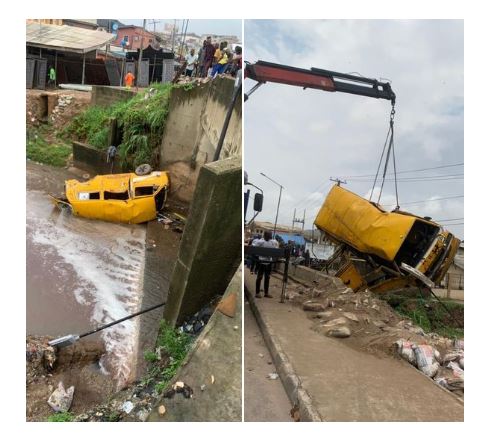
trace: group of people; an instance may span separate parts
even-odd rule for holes
[[[209,35],[196,55],[194,48],[185,56],[186,64],[185,74],[189,77],[214,77],[218,74],[230,74],[234,76],[238,70],[242,68],[242,47],[236,46],[233,53],[227,49],[228,42],[217,43],[213,44]]]
[[[248,240],[247,244],[251,246],[258,247],[281,248],[290,247],[290,253],[293,260],[298,265],[298,259],[301,258],[301,260],[306,266],[310,265],[310,251],[303,246],[297,245],[290,241],[286,244],[282,243],[281,245],[276,239],[273,239],[271,231],[265,230],[262,237],[255,235]],[[274,261],[272,257],[256,256],[248,256],[245,261],[247,266],[250,270],[250,274],[257,274],[256,283],[256,289],[255,298],[261,298],[261,284],[264,277],[264,298],[273,298],[269,293],[269,283]]]

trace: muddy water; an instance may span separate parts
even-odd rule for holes
[[[80,334],[95,327],[123,317],[140,309],[143,280],[145,249],[145,225],[123,225],[89,220],[72,216],[70,212],[54,209],[49,197],[42,191],[29,191],[27,195],[27,233],[27,334],[51,335]],[[121,386],[132,379],[137,350],[137,321],[130,320],[103,331],[100,335],[107,352],[101,360],[102,369],[110,373]]]

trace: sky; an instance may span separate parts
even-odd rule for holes
[[[454,20],[274,20],[245,20],[245,60],[251,62],[262,60],[308,69],[315,67],[390,81],[397,96],[395,122],[395,146],[399,199],[403,210],[439,221],[462,240],[464,232],[464,215],[464,140],[464,21]],[[278,223],[291,225],[295,207],[301,216],[306,208],[306,228],[311,228],[316,214],[332,185],[329,177],[345,179],[347,183],[344,187],[364,197],[369,197],[388,129],[391,106],[390,101],[269,83],[260,87],[244,105],[244,149],[245,167],[249,180],[264,190],[264,208],[257,220],[274,222],[280,187],[259,174],[264,173],[283,186]],[[392,167],[379,202],[388,205],[396,203]],[[455,164],[463,165],[413,172],[418,170]],[[246,93],[255,83],[251,80],[245,80]],[[379,187],[375,187],[374,196],[378,198]]]
[[[189,22],[187,32],[200,35],[205,34],[230,35],[234,35],[240,38],[242,34],[242,20],[228,19],[189,19]],[[163,31],[165,23],[173,24],[175,19],[147,19],[147,24],[146,29],[153,32],[154,28],[152,21],[154,20],[161,23],[155,23],[155,31]],[[127,25],[133,25],[142,26],[143,22],[143,19],[118,19],[123,23]],[[177,22],[178,29],[181,30],[183,20],[179,19]]]

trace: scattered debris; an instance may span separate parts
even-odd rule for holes
[[[235,317],[237,302],[237,295],[234,293],[232,293],[227,296],[223,298],[217,306],[217,310],[221,313],[231,318]]]
[[[268,375],[268,379],[273,380],[275,380],[279,378],[279,375],[277,373],[273,372],[274,373],[269,373]]]
[[[214,375],[211,375],[210,382],[211,380],[211,384],[214,384],[215,383],[215,379]]]
[[[158,413],[160,416],[164,416],[166,412],[166,409],[164,405],[160,405],[158,409]]]
[[[214,310],[212,304],[203,308],[195,314],[185,320],[180,328],[181,332],[184,332],[193,335],[197,335],[201,332],[204,327],[208,322],[212,315]]]
[[[127,414],[132,413],[130,412],[134,409],[134,405],[131,401],[127,401],[122,404],[121,409]]]

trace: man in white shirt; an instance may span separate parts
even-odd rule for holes
[[[191,77],[195,67],[195,65],[198,59],[198,55],[195,55],[195,50],[191,49],[190,53],[186,56],[186,76]]]
[[[264,298],[273,298],[269,293],[269,283],[272,267],[273,259],[270,257],[259,256],[258,261],[258,270],[256,282],[256,298],[261,298],[260,290],[261,286],[261,282],[264,275]],[[276,240],[272,239],[272,235],[271,231],[264,231],[263,238],[254,240],[251,246],[258,247],[278,248],[280,246]]]

